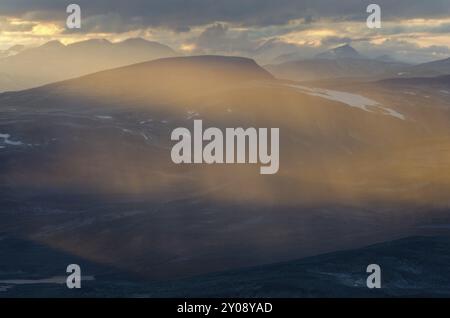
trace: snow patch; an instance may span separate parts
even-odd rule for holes
[[[0,133],[0,139],[3,139],[3,143],[7,145],[16,146],[20,146],[24,144],[20,141],[14,141],[10,140],[11,136],[10,134],[4,134]],[[3,147],[4,149],[4,146]]]
[[[108,115],[100,115],[96,116],[96,118],[105,120],[109,120],[113,119],[113,117]]]
[[[141,121],[138,123],[142,125],[148,123],[153,122],[153,119],[149,119]]]
[[[199,117],[199,113],[194,111],[188,111],[187,114],[188,115],[186,119],[189,120],[194,118]]]
[[[378,102],[360,95],[355,94],[346,92],[332,90],[319,88],[312,88],[300,85],[287,84],[287,86],[298,90],[309,95],[321,97],[330,100],[340,102],[349,106],[357,108],[367,112],[371,112],[377,111],[384,115],[387,115],[399,119],[404,120],[406,119],[404,115],[392,109],[385,107],[381,106]]]
[[[395,117],[402,120],[406,120],[406,117],[402,114],[392,109],[384,107],[379,106],[379,110],[380,109],[385,111],[384,114],[387,115],[394,117]]]
[[[146,133],[141,133],[141,134],[146,141],[153,139],[152,138],[152,137],[145,134]]]

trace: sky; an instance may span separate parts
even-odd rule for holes
[[[350,44],[368,56],[390,55],[398,59],[413,62],[420,62],[450,57],[450,0],[343,0],[337,1],[323,0],[122,0],[15,0],[0,0],[0,50],[18,44],[36,46],[51,40],[59,40],[66,44],[93,38],[105,38],[115,42],[132,37],[140,37],[161,42],[187,54],[221,54],[252,55],[261,53],[265,49],[270,48],[279,55],[297,52],[307,57],[324,50],[344,44]],[[71,2],[80,5],[82,14],[82,29],[74,31],[66,28],[66,8]],[[369,29],[366,24],[367,14],[366,9],[371,2],[381,6],[382,27],[378,29]]]

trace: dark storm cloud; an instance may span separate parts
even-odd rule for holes
[[[450,0],[379,0],[375,1],[371,0],[251,0],[82,0],[71,0],[82,7],[83,16],[90,19],[84,31],[94,30],[99,31],[132,30],[144,27],[167,27],[177,31],[187,31],[194,26],[207,24],[219,21],[239,24],[246,26],[264,26],[284,24],[290,20],[303,18],[305,22],[312,21],[318,18],[327,18],[339,20],[352,20],[365,19],[367,15],[365,8],[372,2],[378,3],[382,8],[383,19],[440,17],[450,15]],[[54,20],[63,18],[65,14],[65,7],[71,2],[66,0],[0,0],[0,15],[33,17],[38,20]],[[114,16],[113,22],[108,20],[107,16]]]
[[[225,52],[247,52],[253,50],[257,43],[256,41],[252,41],[249,37],[247,32],[240,32],[236,35],[230,35],[228,31],[228,27],[220,23],[217,23],[205,29],[195,41],[196,47],[200,50],[220,51]]]

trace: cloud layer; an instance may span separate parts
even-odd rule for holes
[[[308,52],[308,54],[345,43],[352,43],[367,52],[385,52],[399,55],[403,52],[411,58],[425,60],[446,56],[450,47],[450,0],[376,0],[382,9],[383,29],[371,30],[366,27],[366,8],[373,0],[200,0],[73,0],[82,7],[82,29],[75,31],[65,29],[66,7],[69,3],[65,0],[1,0],[0,5],[0,47],[20,42],[33,43],[56,38],[66,42],[101,36],[111,39],[140,36],[160,41],[191,53],[217,53],[250,55],[261,53],[262,48],[270,47],[273,55],[290,53],[293,47],[299,52]]]
[[[239,24],[245,26],[264,26],[285,24],[291,20],[303,18],[308,19],[327,18],[339,20],[350,21],[365,19],[367,5],[374,1],[348,0],[341,1],[329,0],[239,0],[213,1],[209,0],[107,0],[78,0],[74,1],[81,6],[85,17],[98,20],[98,26],[92,22],[91,26],[98,29],[105,27],[105,31],[110,30],[102,17],[114,14],[120,17],[124,29],[131,30],[138,27],[166,27],[181,31],[186,30],[194,26],[209,24],[219,21]],[[429,1],[417,0],[379,0],[375,2],[383,8],[383,19],[439,18],[450,15],[450,0],[433,0]],[[1,15],[26,17],[44,21],[55,20],[63,16],[68,2],[64,0],[1,0],[0,5]]]

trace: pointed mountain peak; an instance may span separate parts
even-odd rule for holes
[[[334,59],[351,58],[355,58],[360,59],[365,57],[361,55],[361,54],[350,45],[349,44],[345,44],[345,45],[340,46],[327,51],[316,55],[316,58],[325,59]]]
[[[57,40],[52,40],[40,46],[40,48],[59,48],[64,47],[66,46],[59,41]]]

